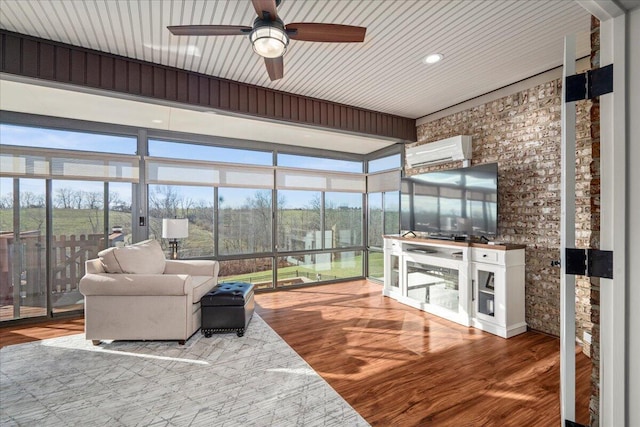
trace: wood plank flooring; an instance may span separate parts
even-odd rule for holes
[[[559,339],[530,331],[508,340],[471,328],[467,328],[406,306],[381,295],[381,286],[367,281],[360,281],[256,295],[257,312],[281,336],[371,424],[377,426],[560,426],[559,389]],[[590,360],[578,353],[577,405],[578,423],[589,424],[588,403],[590,391]]]
[[[256,294],[256,312],[373,426],[560,426],[559,393],[559,340],[541,333],[529,332],[507,340],[471,328],[467,328],[403,305],[381,295],[381,285],[362,280],[344,283]],[[0,327],[0,347],[25,342],[82,332],[84,323],[82,317],[29,325]],[[590,392],[590,360],[581,353],[577,355],[577,423],[589,424],[588,403]]]
[[[60,320],[51,320],[30,324],[0,326],[0,348],[9,345],[25,343],[45,339],[71,335],[80,333],[84,333],[84,317],[77,317],[67,318]]]

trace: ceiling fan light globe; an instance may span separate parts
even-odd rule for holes
[[[249,37],[254,51],[261,56],[268,58],[276,58],[284,55],[289,43],[289,38],[285,31],[277,27],[271,26],[262,26],[260,27],[254,28]]]

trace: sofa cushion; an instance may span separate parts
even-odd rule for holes
[[[107,273],[153,274],[161,274],[164,272],[166,260],[160,244],[155,240],[147,240],[129,246],[109,248],[98,253],[99,258]]]

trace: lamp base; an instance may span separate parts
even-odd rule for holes
[[[173,239],[169,241],[170,252],[171,251],[170,257],[173,261],[178,259],[178,243],[177,239]]]

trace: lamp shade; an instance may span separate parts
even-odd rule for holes
[[[188,219],[184,218],[185,219],[162,219],[162,238],[172,239],[183,238],[188,237]]]

